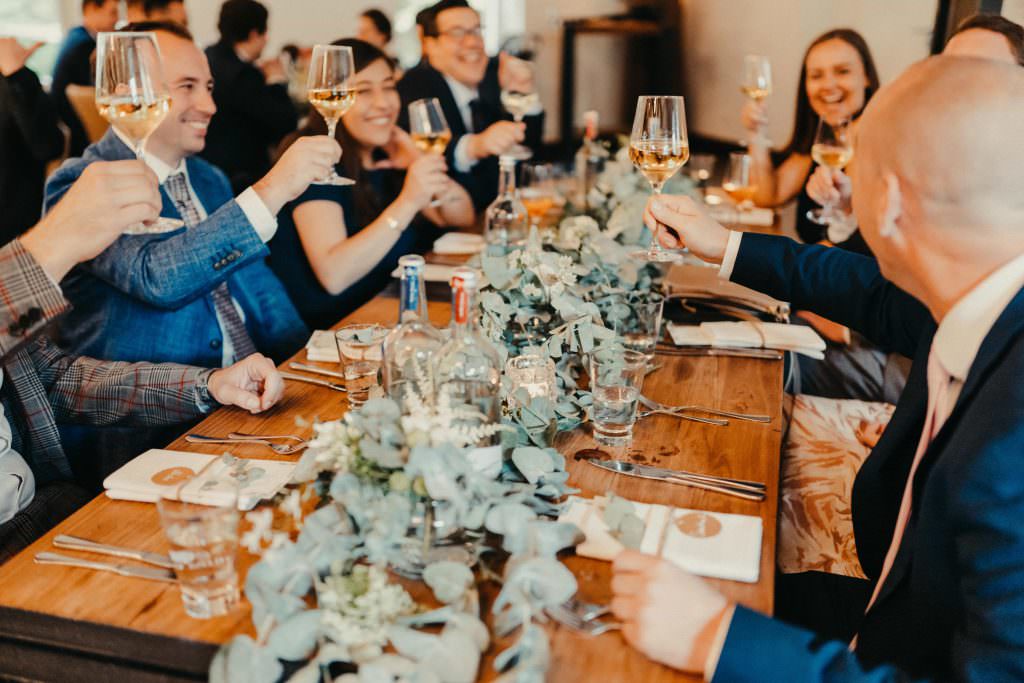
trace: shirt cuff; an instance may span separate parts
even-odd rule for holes
[[[238,196],[236,201],[246,217],[263,242],[267,243],[275,234],[278,226],[277,219],[269,210],[253,188],[249,187]]]
[[[723,259],[718,272],[718,277],[724,280],[730,280],[735,265],[742,236],[742,232],[738,231],[731,231],[728,240]]]
[[[730,604],[727,609],[720,622],[706,660],[704,667],[704,680],[709,683],[712,681],[728,634],[735,608],[735,604]]]
[[[477,162],[470,158],[468,149],[470,133],[461,137],[457,143],[454,152],[454,164],[455,170],[461,173],[468,173]]]

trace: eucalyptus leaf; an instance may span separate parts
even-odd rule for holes
[[[443,603],[448,604],[454,603],[462,599],[466,592],[473,583],[473,574],[464,564],[446,561],[430,564],[423,570],[423,579],[431,589],[438,600]]]
[[[513,462],[529,483],[534,484],[545,474],[553,471],[556,465],[545,449],[529,446],[514,449],[512,456]]]
[[[277,626],[270,635],[267,644],[267,649],[279,659],[290,661],[297,661],[305,659],[315,647],[320,630],[321,616],[320,610],[311,610],[296,614]]]
[[[213,683],[236,683],[241,680],[250,683],[276,683],[283,673],[283,667],[270,651],[260,648],[250,636],[240,635],[234,638],[225,646],[220,649],[212,661],[209,672],[209,680]]]
[[[286,683],[320,683],[322,676],[322,671],[319,662],[315,659],[294,673],[287,679]]]

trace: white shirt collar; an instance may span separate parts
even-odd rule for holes
[[[479,97],[477,88],[471,88],[445,74],[442,74],[451,91],[457,105],[465,118],[470,106],[470,102]],[[471,121],[467,121],[467,126],[471,127]]]
[[[156,175],[160,184],[163,184],[170,175],[174,173],[184,173],[188,181],[187,166],[184,159],[180,160],[177,166],[173,168],[153,154],[145,154],[145,162]],[[132,143],[115,128],[114,133],[129,149],[133,148]]]
[[[984,340],[1006,307],[1024,285],[1024,255],[1021,255],[999,268],[954,304],[939,325],[933,340],[932,349],[937,355],[945,370],[956,380],[964,381]]]

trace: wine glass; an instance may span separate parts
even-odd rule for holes
[[[757,189],[751,181],[752,157],[748,154],[741,152],[730,153],[728,170],[721,188],[737,203],[737,207],[741,210],[748,210],[754,207],[753,198]]]
[[[693,154],[689,161],[689,172],[692,178],[696,180],[706,203],[707,200],[707,182],[711,177],[715,169],[716,157],[712,154]]]
[[[97,67],[95,101],[100,114],[128,141],[138,159],[145,161],[145,144],[151,134],[157,129],[170,110],[170,95],[162,74],[160,52],[153,32],[100,32],[97,37]],[[161,216],[156,220],[131,226],[125,230],[125,234],[146,234],[167,232],[181,228],[185,224],[180,220]]]
[[[641,96],[638,100],[630,141],[629,155],[632,162],[648,180],[655,194],[660,194],[664,185],[689,159],[689,149],[685,118],[684,99],[680,96]],[[658,231],[669,228],[659,223],[658,229],[652,237],[650,245],[646,251],[636,252],[634,257],[656,262],[666,262],[678,260],[679,251],[662,249],[658,239]]]
[[[500,94],[500,100],[503,107],[511,114],[517,123],[522,123],[525,116],[540,107],[540,97],[534,80],[534,88],[532,92],[523,92],[511,89],[503,89]],[[534,153],[527,147],[518,143],[501,155],[520,161],[530,159]]]
[[[538,227],[541,220],[554,206],[556,202],[555,180],[553,166],[548,163],[532,163],[521,166],[520,199],[528,212],[532,226]]]
[[[744,59],[744,67],[743,80],[741,84],[741,90],[744,94],[755,102],[760,103],[772,93],[771,65],[768,57],[757,55],[747,55]],[[758,140],[761,144],[767,144],[765,132],[762,128],[757,134]]]
[[[452,135],[438,98],[425,98],[411,102],[408,107],[410,126],[410,135],[416,147],[426,154],[443,155],[448,147]],[[429,206],[434,207],[440,206],[444,201],[440,198],[434,197]]]
[[[849,119],[841,119],[834,123],[830,123],[823,118],[819,122],[816,135],[811,150],[811,155],[815,162],[832,170],[842,170],[849,164],[853,157],[853,145]],[[842,218],[836,213],[834,204],[828,203],[821,208],[808,211],[806,215],[808,219],[817,224],[826,226]]]
[[[334,138],[338,122],[355,102],[356,93],[349,82],[355,72],[352,49],[346,46],[316,44],[313,50],[307,83],[307,97],[310,103],[324,119],[327,124],[329,137]],[[352,179],[341,177],[332,169],[329,175],[314,184],[333,185],[351,185],[356,182]]]

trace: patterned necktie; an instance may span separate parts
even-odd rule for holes
[[[234,303],[226,282],[223,282],[213,290],[212,295],[216,312],[223,322],[226,333],[233,347],[234,360],[240,360],[256,352],[256,348]],[[184,173],[174,173],[167,178],[164,185],[186,225],[192,227],[201,221],[201,216],[192,199]]]

